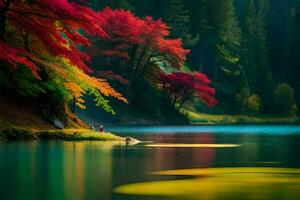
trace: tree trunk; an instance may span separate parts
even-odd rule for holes
[[[178,108],[177,109],[179,112],[185,102],[189,99],[188,98],[184,98],[181,102]]]
[[[75,115],[76,107],[76,100],[74,96],[73,98],[72,111]]]
[[[128,69],[133,69],[136,55],[136,50],[137,52],[138,46],[136,45],[132,45],[132,47],[130,51],[130,55],[128,64],[127,68],[128,66]]]
[[[147,46],[145,46],[142,51],[140,55],[137,63],[135,69],[135,75],[139,74],[138,73],[141,62],[146,52],[147,48]]]
[[[144,75],[146,71],[146,69],[150,62],[151,58],[151,56],[149,56],[142,70],[142,75]]]
[[[176,109],[175,105],[176,105],[177,98],[176,94],[174,94],[174,98],[172,104],[172,106]]]
[[[240,71],[241,69],[242,74],[245,84],[245,85],[249,92],[250,90],[250,89],[247,75],[246,74],[243,66],[240,66]]]

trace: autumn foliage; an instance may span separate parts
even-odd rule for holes
[[[94,78],[87,74],[93,71],[88,65],[91,61],[91,57],[86,53],[79,50],[78,46],[91,46],[91,42],[83,34],[95,37],[105,37],[106,35],[102,28],[104,19],[91,9],[87,7],[74,2],[70,2],[66,0],[34,0],[30,1],[8,0],[0,0],[0,13],[1,17],[0,24],[0,59],[7,62],[11,67],[11,71],[15,71],[20,63],[30,69],[32,73],[37,79],[41,79],[40,72],[46,72],[50,78],[60,86],[65,88],[75,98],[80,100],[79,94],[84,94],[83,90],[97,96],[97,103],[102,105],[105,104],[106,110],[109,110],[107,102],[101,95],[114,97],[126,102],[128,101],[120,94],[110,87],[108,83],[103,79]],[[79,69],[74,74],[74,67]]]
[[[102,11],[98,12],[98,16],[103,20],[103,29],[108,36],[97,41],[96,45],[98,49],[93,48],[91,52],[94,52],[94,55],[100,55],[111,59],[112,62],[121,60],[125,68],[134,71],[135,74],[143,74],[148,66],[156,62],[163,62],[170,67],[180,68],[186,59],[186,54],[190,51],[183,48],[181,39],[169,39],[170,31],[168,26],[160,20],[155,20],[151,17],[146,17],[142,19],[133,15],[130,11],[119,9],[113,10],[109,8],[106,8]]]
[[[175,73],[163,74],[160,75],[161,87],[167,92],[172,101],[174,107],[177,102],[178,104],[178,111],[185,102],[193,97],[200,99],[205,105],[212,107],[216,105],[217,103],[213,96],[215,95],[215,89],[210,87],[209,85],[211,82],[205,74],[199,73],[173,72]]]
[[[53,56],[61,56],[69,60],[73,64],[89,72],[90,70],[86,63],[90,61],[90,56],[78,50],[74,45],[91,45],[88,39],[77,32],[80,29],[91,35],[102,37],[106,35],[102,29],[102,20],[92,9],[75,3],[71,3],[66,0],[36,0],[30,1],[8,0],[1,0],[0,6],[1,12],[1,31],[0,35],[1,41],[1,51],[5,45],[10,47],[8,53],[18,54],[19,58],[17,62],[23,57],[22,63],[31,68],[36,73],[37,68],[31,61],[38,55],[47,53]],[[1,58],[9,61],[9,55],[1,55]],[[37,77],[39,75],[34,73]]]
[[[127,99],[121,94],[112,88],[106,80],[117,80],[123,84],[129,84],[127,80],[111,71],[92,70],[92,58],[96,57],[109,62],[109,66],[117,66],[129,71],[133,77],[139,76],[143,77],[149,66],[156,67],[158,72],[162,72],[161,68],[171,68],[179,70],[186,60],[186,56],[189,51],[183,48],[181,39],[170,39],[170,28],[160,19],[156,20],[151,17],[139,18],[129,11],[119,9],[113,10],[109,8],[96,12],[78,1],[58,0],[0,0],[0,60],[9,65],[8,80],[12,85],[15,77],[11,78],[9,74],[23,67],[30,70],[35,80],[41,81],[32,88],[41,93],[55,92],[62,95],[65,102],[71,102],[81,108],[85,108],[83,95],[89,94],[94,96],[96,104],[109,112],[114,113],[106,97],[112,97],[127,103]],[[155,75],[163,84],[163,88],[171,94],[174,104],[180,100],[180,107],[191,96],[199,97],[205,103],[210,106],[214,106],[216,102],[213,98],[214,90],[207,85],[211,82],[205,75],[198,73],[185,73],[177,72],[170,74]]]

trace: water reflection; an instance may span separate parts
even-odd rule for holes
[[[91,200],[95,199],[112,200],[136,200],[145,199],[145,196],[118,194],[113,192],[114,188],[124,185],[133,183],[155,181],[181,181],[183,177],[150,174],[154,171],[199,168],[240,167],[273,167],[300,168],[300,160],[298,156],[300,152],[300,138],[298,134],[284,135],[235,134],[195,133],[143,133],[138,132],[129,135],[142,141],[153,141],[157,144],[165,143],[175,145],[170,147],[147,147],[148,143],[129,146],[124,146],[94,142],[62,142],[58,141],[6,143],[0,145],[0,200],[28,199],[32,200],[45,199],[84,199]],[[215,146],[190,147],[196,144],[235,144],[239,147],[219,148]],[[224,186],[210,184],[212,191]],[[221,182],[222,177],[215,177],[212,182]],[[235,199],[252,199],[240,194],[241,198],[235,197]],[[292,185],[288,186],[300,190],[298,186]],[[279,199],[274,192],[272,199]],[[158,199],[155,197],[147,197],[147,200]],[[270,192],[277,191],[272,185]],[[248,181],[244,181],[244,187],[247,188]],[[177,144],[186,144],[179,149]],[[163,197],[159,200],[169,199],[167,197]],[[218,197],[214,199],[224,199]]]
[[[113,146],[96,143],[64,142],[29,142],[27,143],[16,143],[6,144],[0,147],[1,187],[0,191],[1,199],[93,199],[111,199],[111,195],[112,185],[111,181],[112,173],[112,152]]]

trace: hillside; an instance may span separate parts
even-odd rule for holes
[[[42,111],[40,107],[35,104],[34,102],[27,100],[23,98],[13,97],[6,97],[0,94],[0,108],[1,112],[0,119],[0,130],[11,129],[9,128],[17,127],[37,129],[47,130],[50,129],[55,129],[55,127],[52,120],[45,116]],[[76,116],[70,112],[66,112],[67,114],[67,127],[80,128],[86,128],[89,126],[81,120]]]

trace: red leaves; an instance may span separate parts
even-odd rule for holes
[[[217,103],[213,96],[215,95],[215,89],[210,87],[208,84],[211,82],[205,74],[199,73],[198,73],[173,72],[175,73],[166,74],[162,74],[160,75],[160,79],[164,86],[163,87],[168,90],[171,93],[177,98],[181,98],[181,100],[183,100],[189,96],[187,95],[191,95],[196,97],[203,101],[205,104],[211,107],[215,106]]]
[[[159,38],[157,41],[157,45],[156,45],[159,50],[159,51],[168,56],[170,56],[168,59],[171,64],[179,68],[183,65],[185,60],[186,60],[186,54],[189,53],[189,50],[183,49],[182,46],[182,40],[180,39],[176,39],[170,40],[172,39],[167,40]]]
[[[91,46],[91,43],[87,38],[80,34],[75,32],[73,32],[69,30],[65,31],[65,33],[67,36],[73,43],[82,45],[87,46]]]
[[[26,51],[22,49],[23,50],[13,48],[8,45],[0,40],[0,60],[3,60],[10,64],[13,69],[17,69],[17,63],[26,65],[27,67],[31,69],[33,75],[38,79],[40,79],[40,78],[37,71],[38,71],[38,67],[27,57],[24,54],[28,53]]]
[[[12,30],[15,31],[26,32],[31,42],[28,42],[28,46],[23,48],[29,49],[28,53],[32,51],[36,54],[40,54],[46,50],[46,52],[53,56],[63,57],[69,60],[73,64],[86,71],[87,73],[91,71],[85,63],[90,61],[90,57],[84,53],[80,52],[75,46],[80,45],[90,46],[91,44],[89,40],[77,32],[80,29],[91,35],[103,37],[106,36],[102,29],[102,19],[91,9],[73,2],[73,4],[66,0],[38,0],[28,1],[10,0],[5,6],[4,4],[3,0],[0,0],[0,7],[6,6],[7,10],[5,14],[7,26],[13,26]],[[11,34],[7,31],[4,35],[9,44]],[[13,45],[20,47],[22,44],[15,44],[16,38],[11,38]],[[33,66],[27,62],[23,63],[30,68]]]
[[[6,10],[2,15],[6,25],[4,34],[1,31],[0,50],[0,59],[6,61],[15,69],[18,63],[26,65],[32,72],[35,77],[39,79],[38,68],[34,61],[42,66],[46,66],[57,71],[64,71],[64,65],[57,64],[55,60],[67,60],[66,63],[71,64],[87,72],[92,72],[86,64],[91,61],[91,57],[77,48],[77,45],[91,46],[91,42],[84,36],[79,33],[79,30],[91,36],[97,36],[100,40],[100,49],[96,52],[103,56],[114,57],[118,60],[123,59],[125,65],[132,70],[134,75],[144,74],[148,65],[152,67],[159,63],[164,63],[161,65],[180,68],[186,59],[186,54],[190,51],[183,48],[181,39],[169,39],[170,32],[168,26],[161,20],[155,20],[151,17],[147,17],[143,19],[134,16],[131,12],[120,9],[114,10],[107,8],[100,12],[96,13],[91,9],[78,3],[70,2],[67,0],[35,0],[27,1],[14,0],[6,1],[0,0],[0,9]],[[198,73],[189,73],[178,72],[159,76],[165,86],[174,96],[174,102],[180,98],[183,103],[191,94],[199,98],[205,103],[210,106],[214,106],[217,102],[213,97],[215,90],[207,85],[211,82],[204,74]],[[89,76],[79,70],[86,81],[88,81],[92,87],[99,89],[102,94],[115,97],[123,101],[127,101],[123,96],[115,91],[104,81],[100,81]],[[107,72],[98,72],[97,76],[116,80],[127,85],[128,81],[110,71]]]
[[[109,8],[104,9],[97,14],[103,19],[103,29],[107,34],[107,38],[100,42],[101,48],[107,52],[100,54],[112,57],[117,57],[126,59],[130,58],[133,63],[137,59],[143,60],[144,56],[154,55],[162,57],[167,61],[172,64],[173,67],[181,67],[186,58],[186,55],[189,51],[183,48],[181,40],[177,39],[172,40],[167,38],[170,34],[168,26],[160,20],[155,20],[151,17],[146,17],[145,19],[141,19],[135,16],[129,11],[119,9],[113,10]],[[132,49],[135,45],[136,49],[132,55]],[[141,66],[137,66],[134,68],[138,68]],[[139,61],[136,62],[140,64]]]
[[[114,10],[106,8],[102,11],[97,13],[85,6],[66,0],[40,0],[26,1],[12,0],[6,5],[3,0],[0,0],[0,6],[6,6],[7,10],[5,14],[7,25],[13,27],[11,31],[20,32],[20,36],[26,33],[28,37],[27,46],[19,39],[19,44],[15,44],[15,35],[11,40],[12,47],[22,47],[28,50],[27,52],[37,55],[49,54],[52,56],[62,57],[68,59],[70,63],[77,66],[87,72],[92,72],[86,64],[91,60],[90,56],[78,50],[77,45],[91,46],[91,42],[85,37],[77,32],[79,29],[88,34],[98,36],[102,39],[102,44],[100,52],[102,56],[122,58],[122,59],[129,60],[128,64],[138,72],[143,72],[151,60],[153,56],[158,57],[169,63],[174,67],[181,67],[186,58],[188,51],[182,47],[182,43],[180,39],[168,39],[169,33],[169,27],[160,20],[155,20],[151,17],[146,17],[144,20],[134,16],[131,12],[120,9]],[[14,33],[7,32],[3,34],[6,39],[6,43],[10,43],[10,38]],[[32,69],[32,64],[27,66]]]
[[[183,64],[186,59],[186,54],[188,54],[190,50],[187,50],[182,47],[182,43],[181,39],[170,39],[166,38],[170,35],[169,27],[161,20],[154,21],[152,17],[146,17],[145,19],[145,23],[143,27],[143,36],[145,39],[145,44],[150,46],[152,50],[156,51],[157,52],[164,57],[175,67],[180,68]]]
[[[107,34],[107,39],[115,42],[126,43],[131,42],[135,43],[139,43],[142,42],[141,34],[143,30],[142,28],[143,22],[144,21],[136,17],[129,11],[124,10],[120,9],[113,10],[107,7],[102,11],[98,12],[98,16],[102,19],[103,19],[103,28]]]

